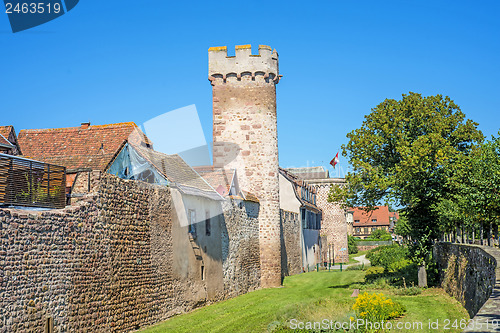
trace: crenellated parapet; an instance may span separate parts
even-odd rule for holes
[[[235,47],[235,56],[227,56],[227,46],[219,47],[212,47],[208,49],[209,57],[209,79],[213,85],[217,81],[225,83],[227,80],[236,81],[244,79],[257,80],[263,80],[277,84],[281,76],[279,74],[278,53],[270,47],[265,45],[259,45],[259,54],[253,55],[251,49],[251,45],[239,45]]]

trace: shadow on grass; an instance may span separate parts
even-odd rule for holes
[[[347,289],[352,285],[356,284],[360,284],[360,282],[357,282],[348,284],[340,285],[336,285],[327,287],[327,288],[334,289]]]

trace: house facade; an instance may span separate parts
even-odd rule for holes
[[[316,204],[316,193],[315,189],[280,167],[279,181],[280,185],[280,214],[283,233],[282,252],[283,259],[282,266],[286,275],[290,275],[315,269],[316,264],[322,263],[323,259],[321,255],[322,245],[320,233],[321,231],[322,211]]]
[[[389,212],[388,206],[376,206],[374,210],[367,212],[363,208],[357,207],[352,208],[353,214],[353,235],[362,239],[368,238],[374,230],[384,230],[390,233],[392,224],[392,227],[397,219],[397,213]]]

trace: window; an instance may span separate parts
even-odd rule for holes
[[[369,234],[369,228],[364,228],[364,234]]]
[[[188,215],[189,229],[189,233],[193,235],[196,235],[196,225],[195,227],[196,219],[196,215],[195,210],[188,210]]]
[[[356,232],[357,234],[361,233],[361,228],[357,227],[359,228],[356,228]]]
[[[305,229],[306,229],[306,211],[307,210],[303,209],[301,211],[302,228]]]
[[[358,223],[360,222],[360,220],[356,220],[353,222]]]
[[[205,227],[206,235],[206,236],[210,236],[211,232],[211,220],[209,211],[206,211]]]
[[[377,219],[372,219],[372,222],[375,222],[373,223],[377,222]]]

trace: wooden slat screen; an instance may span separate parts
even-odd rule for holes
[[[28,206],[50,208],[64,208],[66,203],[65,189],[66,185],[66,171],[64,167],[49,164],[4,154],[0,154],[0,205]]]

